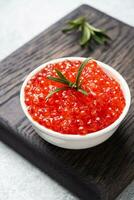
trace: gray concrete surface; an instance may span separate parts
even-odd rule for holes
[[[128,0],[124,1],[120,0],[66,0],[67,1],[59,0],[21,0],[23,1],[15,0],[0,0],[0,60],[8,55],[19,47],[42,31],[47,27],[59,19],[67,13],[72,10],[76,7],[83,3],[86,3],[99,9],[114,17],[119,19],[133,26],[134,26],[134,0]],[[0,200],[77,200],[77,198],[75,197],[55,182],[50,178],[28,162],[15,152],[1,142],[0,143]],[[134,182],[132,182],[124,191],[118,198],[118,200],[134,200]]]

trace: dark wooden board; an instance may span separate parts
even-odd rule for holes
[[[134,177],[134,29],[131,27],[97,10],[86,5],[82,5],[46,30],[29,42],[9,56],[0,63],[0,139],[12,147],[37,166],[47,173],[61,184],[67,188],[81,199],[92,199],[113,200],[130,182]],[[94,148],[83,150],[67,150],[53,146],[44,141],[37,135],[24,115],[21,109],[19,101],[19,93],[21,85],[26,75],[36,67],[45,62],[54,58],[62,57],[64,56],[91,56],[114,67],[116,69],[122,74],[127,81],[131,89],[132,101],[131,108],[126,118],[115,134],[106,142]],[[74,34],[64,35],[61,30],[66,21],[81,15],[86,16],[89,21],[96,26],[106,29],[113,40],[108,46],[94,46],[96,48],[82,49],[77,42],[77,36]]]

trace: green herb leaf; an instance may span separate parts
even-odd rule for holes
[[[69,25],[69,26],[61,31],[64,33],[74,30],[73,29],[75,30],[76,28],[77,30],[77,26],[73,25]]]
[[[76,78],[76,83],[77,89],[79,87],[79,83],[81,74],[83,69],[88,62],[90,59],[91,61],[91,58],[87,58],[84,62],[83,61],[78,70],[78,72]]]
[[[87,96],[88,94],[86,91],[82,89],[78,89],[78,91]]]
[[[96,31],[96,35],[98,35],[103,38],[111,40],[111,38],[104,32],[99,32],[97,33]]]
[[[108,38],[109,39],[111,38],[109,37],[104,33],[102,32],[99,32],[95,34],[94,33],[93,37],[96,42],[102,44],[106,42]]]
[[[68,85],[70,82],[71,81],[68,81],[64,75],[61,73],[63,72],[61,72],[57,69],[55,69],[56,72],[60,79],[64,80]]]
[[[78,26],[84,23],[85,19],[86,18],[82,16],[80,17],[79,17],[73,20],[71,20],[67,23],[70,25],[77,25]]]
[[[58,78],[50,76],[46,77],[50,80],[57,82],[64,83],[62,84],[67,84],[68,86],[68,83],[63,79]]]
[[[80,41],[80,45],[82,46],[86,44],[88,41],[89,43],[89,41],[91,37],[91,32],[86,24],[87,23],[83,24],[83,29],[82,27],[83,31],[82,29],[82,35]]]
[[[48,95],[46,97],[47,100],[54,94],[62,90],[68,89],[66,88],[68,87],[64,87],[60,88],[56,88],[55,90],[50,91]]]
[[[65,33],[79,28],[84,21],[86,19],[84,17],[80,17],[74,20],[69,21],[68,23],[68,27],[63,29],[63,31],[62,29],[63,33]]]
[[[102,44],[104,43],[104,39],[103,39],[97,35],[93,35],[93,38],[97,43]]]
[[[90,30],[91,30],[95,32],[104,32],[104,30],[96,28],[87,22],[86,23],[86,24]]]

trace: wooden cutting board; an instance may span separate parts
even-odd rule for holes
[[[134,28],[131,27],[97,10],[86,5],[82,5],[43,32],[9,56],[0,63],[0,139],[20,153],[37,166],[75,194],[81,199],[87,200],[92,199],[113,200],[130,182],[134,177]],[[56,147],[42,140],[35,132],[21,110],[19,99],[20,88],[26,75],[38,66],[43,63],[54,58],[62,57],[65,56],[90,56],[95,58],[112,66],[122,74],[130,86],[132,98],[131,108],[125,120],[113,136],[106,142],[94,148],[83,150],[67,150]],[[95,46],[88,49],[82,49],[78,43],[78,39],[76,34],[70,34],[66,35],[61,32],[61,30],[67,20],[72,19],[82,15],[86,16],[91,23],[96,26],[107,30],[113,41],[108,46]]]

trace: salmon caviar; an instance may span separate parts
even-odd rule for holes
[[[80,79],[82,82],[82,88],[88,92],[88,96],[85,95],[75,90],[76,89],[69,88],[66,90],[62,90],[53,94],[47,101],[46,97],[50,91],[54,90],[57,88],[65,86],[61,83],[50,80],[46,77],[50,76],[57,77],[55,69],[59,69],[63,73],[66,78],[72,82],[75,82],[78,69],[80,67],[81,61],[75,60],[77,61],[64,60],[66,61],[59,62],[55,64],[49,64],[32,77],[27,83],[24,94],[25,98],[25,102],[28,111],[32,118],[41,125],[57,132],[64,134],[75,134],[84,135],[90,133],[92,133],[107,127],[115,121],[121,114],[124,108],[125,104],[125,100],[121,89],[119,83],[105,73],[97,63],[96,61],[90,60],[83,70]]]

